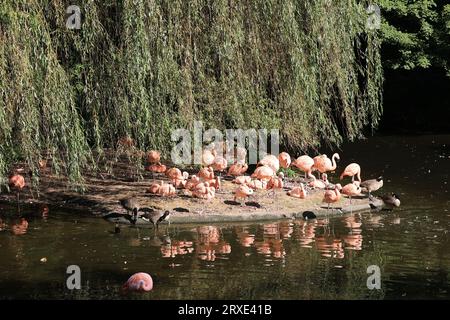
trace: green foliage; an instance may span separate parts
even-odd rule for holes
[[[194,120],[203,120],[210,128],[280,128],[282,143],[296,151],[317,146],[321,143],[339,144],[343,138],[356,139],[364,126],[376,127],[380,116],[382,73],[379,51],[380,43],[376,32],[365,31],[365,1],[295,0],[278,1],[140,0],[78,0],[83,15],[81,31],[66,29],[66,8],[73,2],[62,0],[3,0],[0,5],[0,176],[5,176],[13,162],[26,161],[35,171],[39,157],[52,157],[58,171],[68,175],[73,182],[81,180],[83,168],[93,168],[92,154],[117,145],[118,138],[129,135],[135,140],[138,149],[158,148],[167,154],[171,147],[170,134],[172,128],[191,127]]]
[[[410,70],[417,68],[427,68],[431,66],[435,66],[445,68],[450,76],[450,65],[449,61],[450,53],[450,5],[442,1],[438,0],[434,1],[430,0],[380,0],[378,3],[382,10],[382,29],[384,51],[383,56],[387,66],[396,69],[400,68]]]

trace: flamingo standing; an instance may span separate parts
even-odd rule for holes
[[[295,187],[288,191],[287,195],[290,196],[302,199],[305,199],[307,196],[307,192],[304,187],[303,183],[300,183],[300,186]]]
[[[242,197],[245,201],[245,199],[253,194],[253,190],[249,187],[246,185],[240,185],[234,192],[234,201],[236,201],[238,199],[242,199]],[[242,207],[242,203],[241,201],[241,205]]]
[[[326,156],[328,155],[321,155],[314,158],[314,168],[320,172],[321,173],[325,173],[328,171],[333,171],[335,170],[337,166],[336,159],[340,161],[340,157],[338,153],[334,153],[331,160]]]
[[[214,170],[219,172],[220,175],[223,171],[225,171],[228,165],[227,161],[224,157],[220,156],[217,156],[215,159],[213,164],[212,165],[212,166]]]
[[[248,166],[245,162],[244,164],[238,163],[234,163],[236,164],[231,165],[228,171],[228,175],[233,176],[239,176],[244,175],[248,168]]]
[[[26,185],[25,180],[23,176],[19,174],[16,174],[9,177],[9,181],[8,181],[10,189],[16,191],[17,205],[18,211],[20,211],[20,193],[25,186]]]
[[[279,163],[281,167],[287,169],[291,164],[291,158],[289,154],[285,152],[281,152],[278,157]]]
[[[284,174],[280,172],[278,176],[276,177],[272,177],[269,181],[267,187],[267,189],[271,190],[273,196],[274,198],[276,194],[275,191],[277,189],[283,189],[284,185],[283,178],[284,180]]]
[[[351,183],[346,185],[342,188],[341,193],[346,195],[349,196],[350,202],[351,205],[352,201],[352,197],[356,196],[360,194],[361,194],[361,189],[358,183],[357,182],[355,183]]]
[[[125,291],[131,291],[144,292],[151,291],[153,288],[153,280],[151,276],[149,274],[140,272],[142,273],[137,273],[132,275],[123,286],[122,289]]]
[[[360,183],[361,181],[361,176],[360,178],[361,169],[359,164],[355,163],[352,163],[348,165],[343,172],[340,177],[341,181],[345,176],[350,176],[352,177],[352,181],[353,183],[356,175],[358,180]]]
[[[310,157],[306,155],[304,155],[299,157],[291,163],[291,165],[296,167],[305,173],[305,180],[309,177],[313,177],[312,172],[314,164],[314,160]]]
[[[203,166],[209,167],[210,166],[214,163],[215,158],[217,154],[216,150],[212,149],[214,150],[204,149],[202,155],[202,162]]]
[[[342,190],[342,186],[340,184],[336,184],[334,190],[326,190],[322,201],[323,202],[327,203],[328,205],[327,209],[330,209],[330,204],[338,202],[340,200],[341,196],[340,190]]]

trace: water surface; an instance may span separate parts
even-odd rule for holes
[[[362,179],[375,177],[382,173],[385,178],[384,193],[395,191],[402,199],[402,207],[395,211],[354,214],[306,222],[302,220],[245,224],[203,225],[172,225],[168,230],[164,227],[156,234],[150,229],[122,228],[120,235],[112,233],[114,226],[105,220],[85,215],[33,207],[22,209],[22,218],[18,217],[14,207],[0,206],[0,299],[212,299],[410,299],[422,298],[450,299],[450,244],[448,231],[450,221],[448,184],[450,168],[450,136],[423,136],[419,137],[377,137],[344,146],[338,168],[338,174],[346,164],[356,161],[362,166]],[[119,289],[131,274],[142,271],[151,274],[155,284],[152,293],[125,295]],[[82,290],[68,290],[66,286],[66,267],[74,264],[81,268]],[[368,265],[378,265],[381,270],[381,290],[369,290],[366,285]]]

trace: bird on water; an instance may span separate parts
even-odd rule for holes
[[[169,221],[170,215],[170,211],[166,210],[159,210],[151,208],[145,208],[145,213],[141,215],[141,218],[148,221],[152,223],[155,229],[158,230],[159,226],[160,223],[164,221],[168,221],[170,226],[170,219]]]
[[[137,220],[138,216],[138,211],[139,213],[140,208],[139,204],[136,198],[124,198],[119,201],[123,208],[127,210],[127,214],[129,212],[133,213],[131,214],[132,218],[132,223],[135,224]]]

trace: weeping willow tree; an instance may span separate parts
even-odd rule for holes
[[[279,128],[284,146],[297,151],[325,143],[333,145],[359,137],[364,127],[376,128],[381,112],[381,95],[382,73],[377,32],[366,29],[366,2],[353,0],[287,0],[283,1],[185,0],[82,0],[74,1],[52,0],[3,0],[0,4],[0,176],[5,176],[14,162],[25,161],[34,171],[43,153],[52,158],[56,171],[65,174],[74,182],[82,180],[82,171],[95,165],[92,155],[115,145],[121,136],[131,136],[141,150],[157,148],[166,152],[171,148],[170,131],[176,128],[190,128],[195,120],[201,120],[212,128]],[[66,9],[71,4],[79,5],[82,13],[81,29],[68,29]]]

